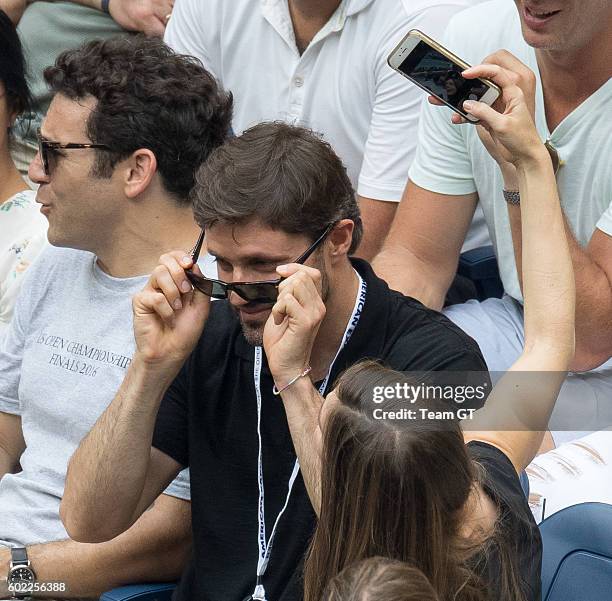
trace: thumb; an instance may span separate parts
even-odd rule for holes
[[[468,100],[463,103],[463,107],[466,112],[475,117],[484,124],[488,125],[492,130],[496,131],[500,129],[504,122],[505,117],[485,103],[477,101]]]

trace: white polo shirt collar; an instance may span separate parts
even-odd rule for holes
[[[297,50],[293,25],[290,14],[288,4],[288,0],[260,0],[262,15],[289,46]],[[371,4],[375,0],[342,0],[338,7],[325,25],[315,36],[309,44],[311,46],[324,39],[330,34],[342,30],[345,24],[347,18],[357,14]]]

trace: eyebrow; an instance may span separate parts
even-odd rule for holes
[[[285,256],[252,255],[246,258],[243,262],[245,265],[272,264],[280,265],[292,261]],[[211,256],[218,260],[226,262],[231,264],[233,262],[210,249],[207,250]]]

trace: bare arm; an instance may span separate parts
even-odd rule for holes
[[[459,196],[453,196],[435,193],[424,189],[409,181],[383,248],[373,261],[373,266],[378,275],[386,281],[391,288],[418,299],[428,307],[438,310],[442,308],[446,294],[455,274],[461,250],[475,210],[478,198],[476,193]]]
[[[4,11],[15,25],[17,25],[26,8],[26,0],[0,0],[0,10]]]
[[[109,540],[130,528],[180,471],[181,465],[151,445],[159,403],[172,378],[163,379],[135,356],[116,397],[82,442],[69,463],[64,496],[60,508],[60,515],[70,537],[81,542],[97,543]]]
[[[97,544],[85,544],[69,540],[31,546],[27,549],[29,558],[40,582],[55,582],[66,583],[67,592],[60,594],[62,598],[96,598],[104,592],[121,585],[150,581],[172,581],[179,577],[189,556],[191,548],[191,509],[190,502],[162,494],[150,509],[126,532],[108,542]],[[7,574],[11,555],[7,548],[0,552],[0,573]],[[7,596],[6,582],[0,585],[0,598]],[[37,597],[59,597],[56,592],[37,595]]]
[[[394,202],[382,201],[358,196],[358,199],[364,231],[362,240],[354,256],[359,257],[371,262],[374,257],[380,251],[391,226],[398,204]]]
[[[571,259],[551,161],[537,134],[522,92],[508,76],[505,70],[497,66],[479,66],[469,71],[482,77],[490,77],[503,88],[505,106],[503,115],[478,102],[469,110],[483,122],[499,148],[516,167],[521,203],[522,270],[525,299],[525,341],[523,353],[495,387],[483,408],[469,427],[490,431],[466,432],[466,440],[482,440],[502,449],[519,472],[531,462],[541,444],[548,421],[574,352],[575,286]],[[494,432],[492,424],[499,424]]]
[[[587,371],[600,365],[612,357],[612,237],[597,228],[586,248],[579,244],[562,210],[564,224],[574,271],[576,290],[576,354],[569,369],[576,371]],[[522,89],[528,109],[533,116],[535,109],[535,91],[536,79],[534,74],[511,53],[501,50],[486,58],[484,63],[494,64],[506,69],[514,84]],[[508,205],[508,211],[512,235],[519,282],[523,288],[522,273],[522,255],[521,212],[518,207]],[[509,190],[516,190],[519,185],[515,167],[510,163],[503,160],[491,145],[490,136],[481,129],[479,133],[487,149],[499,164],[504,180],[504,187]]]
[[[23,436],[20,417],[15,415],[0,412],[0,480],[6,473],[13,473],[19,463],[20,458],[26,446]]]
[[[109,5],[110,15],[120,26],[129,31],[137,31],[153,37],[163,37],[168,20],[166,16],[171,14],[175,0],[110,0]],[[96,9],[101,11],[101,0],[67,0],[71,2]]]
[[[183,285],[189,285],[184,269],[191,266],[191,261],[184,261],[185,251],[163,255],[159,266],[155,269],[143,291],[136,295],[133,302],[136,351],[133,361],[115,398],[82,442],[70,461],[60,514],[70,536],[82,542],[99,542],[111,539],[130,527],[177,474],[181,466],[167,455],[151,447],[156,418],[161,399],[198,340],[208,316],[210,300],[201,293],[179,291]]]

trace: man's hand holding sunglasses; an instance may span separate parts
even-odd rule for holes
[[[278,298],[266,323],[263,336],[263,342],[269,366],[278,390],[282,389],[294,378],[305,371],[309,366],[312,348],[320,326],[326,314],[326,308],[321,296],[321,273],[315,268],[293,263],[276,268],[278,273],[283,279],[278,288],[279,292]]]
[[[152,273],[144,289],[133,298],[134,330],[138,357],[147,364],[168,373],[168,377],[174,377],[197,343],[208,317],[210,306],[210,298],[194,290],[185,274],[186,269],[192,268],[194,272],[201,275],[198,266],[193,264],[192,258],[182,251],[175,251],[162,255],[159,264]]]

